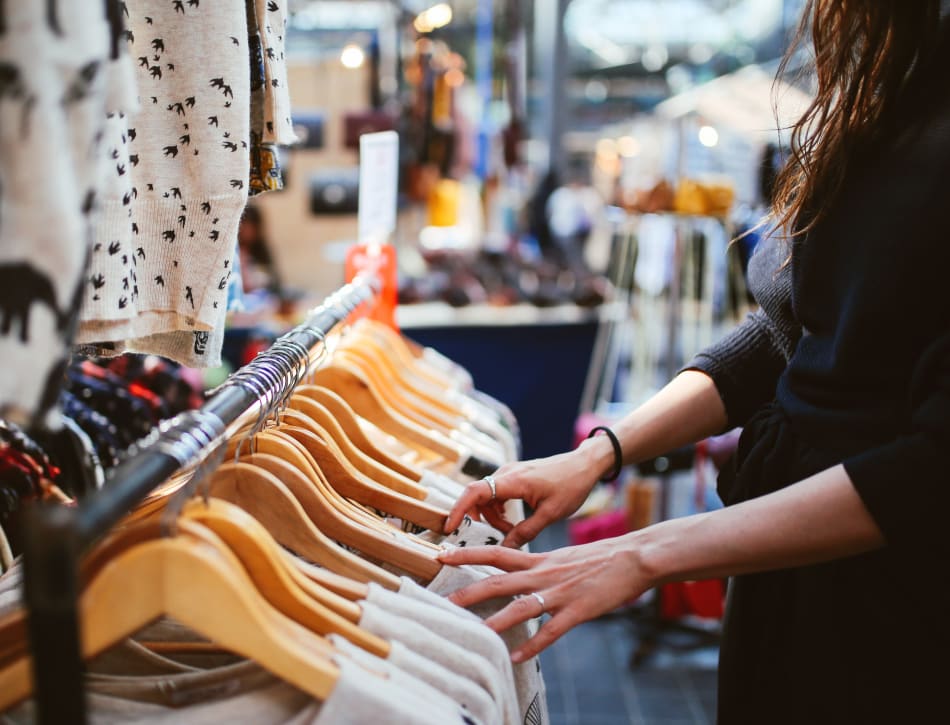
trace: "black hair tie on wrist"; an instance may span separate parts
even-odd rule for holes
[[[616,435],[609,427],[603,426],[595,426],[589,433],[588,438],[594,437],[596,433],[602,432],[607,436],[611,443],[614,454],[614,465],[605,476],[600,479],[601,482],[611,482],[617,479],[621,472],[623,464],[623,457],[620,443]]]

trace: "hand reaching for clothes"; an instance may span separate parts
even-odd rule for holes
[[[493,475],[494,489],[483,479],[469,484],[454,506],[447,519],[445,531],[450,532],[457,529],[466,513],[476,519],[482,519],[506,535],[503,546],[517,548],[534,539],[545,527],[570,515],[579,509],[602,473],[594,456],[595,448],[583,445],[576,450],[545,458],[504,465]],[[503,515],[504,502],[511,499],[523,499],[534,512],[523,521],[515,525],[505,519]]]
[[[515,549],[496,546],[457,548],[440,553],[440,562],[451,565],[475,564],[493,566],[504,571],[456,591],[448,598],[463,608],[494,597],[512,596],[518,597],[484,622],[498,633],[545,612],[551,615],[534,637],[512,653],[512,661],[517,663],[533,657],[575,626],[612,610],[657,584],[656,577],[649,572],[643,562],[633,535],[629,535],[543,553],[529,553]]]

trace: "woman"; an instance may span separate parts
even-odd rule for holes
[[[455,602],[466,606],[492,595],[523,595],[487,622],[498,631],[545,611],[552,616],[512,659],[534,655],[576,624],[598,616],[656,585],[675,580],[732,576],[720,661],[719,718],[721,723],[930,722],[943,713],[943,660],[950,642],[950,582],[947,538],[941,529],[950,504],[950,486],[941,454],[950,448],[950,306],[943,291],[950,258],[944,213],[950,206],[950,102],[945,69],[950,67],[950,26],[938,0],[812,0],[805,11],[815,48],[818,95],[795,129],[794,153],[779,178],[774,213],[792,236],[763,243],[751,262],[750,283],[762,308],[722,342],[698,356],[665,389],[614,427],[625,464],[642,460],[737,425],[745,426],[736,457],[719,479],[723,510],[663,522],[623,537],[536,555],[502,547],[458,550],[442,555],[447,564],[491,564],[508,571],[453,594]],[[569,453],[505,467],[490,481],[472,483],[453,510],[446,527],[452,530],[466,511],[476,511],[507,532],[508,548],[531,540],[543,527],[576,511],[597,479],[615,466],[612,441],[600,434]],[[499,503],[522,497],[535,513],[515,528],[500,519]]]

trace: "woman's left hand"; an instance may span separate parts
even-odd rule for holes
[[[518,663],[535,656],[573,627],[610,611],[638,596],[656,583],[643,564],[632,536],[628,535],[542,553],[529,553],[501,546],[461,547],[443,552],[438,559],[448,565],[472,564],[493,566],[508,572],[488,577],[453,593],[449,598],[455,604],[466,607],[494,597],[513,596],[519,597],[484,621],[497,633],[547,612],[551,617],[530,640],[512,653],[512,661]],[[544,605],[536,596],[541,595]]]

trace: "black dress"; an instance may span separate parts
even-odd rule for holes
[[[845,188],[818,226],[790,246],[774,238],[763,243],[750,262],[750,285],[762,308],[725,340],[696,357],[688,367],[709,373],[721,394],[732,424],[745,426],[736,457],[720,476],[719,492],[727,506],[772,492],[841,462],[888,542],[882,551],[826,564],[738,577],[731,584],[720,662],[719,723],[923,723],[948,721],[946,685],[950,639],[950,540],[946,522],[950,507],[950,89],[944,77],[950,41],[940,45],[941,65],[908,99],[894,133],[852,163]]]

